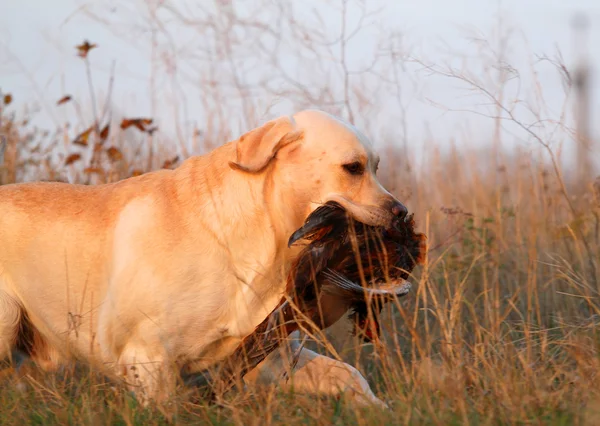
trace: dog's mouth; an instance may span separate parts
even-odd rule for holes
[[[369,225],[355,219],[353,214],[337,201],[331,201],[319,207],[309,215],[303,226],[291,235],[288,242],[289,247],[302,239],[310,242],[299,257],[309,259],[315,270],[309,271],[332,285],[323,287],[323,291],[337,291],[352,299],[367,296],[378,296],[389,297],[406,295],[410,290],[410,285],[406,280],[414,267],[423,262],[425,251],[425,235],[414,232],[414,222],[411,214],[403,220],[393,220],[386,226],[377,226]],[[308,274],[301,263],[296,269],[302,274]]]
[[[395,217],[392,212],[387,209],[377,205],[359,204],[340,194],[333,193],[326,196],[324,206],[337,206],[345,211],[348,216],[360,223],[368,226],[388,228],[392,226]]]

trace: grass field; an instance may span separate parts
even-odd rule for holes
[[[392,405],[392,413],[357,408],[340,401],[279,393],[276,389],[262,389],[228,395],[222,407],[190,403],[183,392],[177,407],[177,421],[219,424],[391,424],[597,424],[600,407],[598,375],[600,371],[598,324],[599,319],[600,195],[598,186],[590,185],[585,195],[575,198],[562,192],[555,176],[522,154],[498,171],[490,168],[481,173],[472,165],[481,160],[464,153],[459,156],[429,161],[427,171],[414,178],[414,190],[403,198],[418,219],[419,228],[428,234],[430,247],[427,264],[415,272],[413,292],[400,303],[383,311],[385,345],[358,347],[341,324],[327,334],[340,356],[361,369],[378,395]],[[0,424],[57,424],[74,423],[97,424],[161,424],[164,419],[159,412],[141,410],[123,389],[81,366],[54,376],[32,370],[18,387],[15,376],[5,371],[0,394]],[[325,344],[312,343],[312,347],[324,349]],[[404,178],[395,176],[400,186]]]
[[[429,252],[426,264],[414,271],[412,292],[393,306],[383,309],[384,344],[359,346],[342,322],[327,332],[327,342],[312,341],[309,347],[338,356],[361,370],[377,395],[391,405],[391,412],[356,407],[346,401],[280,392],[277,388],[250,389],[225,395],[222,403],[210,406],[189,396],[196,391],[181,388],[175,403],[175,423],[264,425],[275,424],[440,424],[521,424],[600,425],[600,257],[600,178],[590,175],[575,179],[561,167],[561,158],[548,136],[553,125],[567,127],[561,111],[547,129],[530,127],[505,108],[502,99],[492,98],[514,126],[530,130],[530,138],[541,150],[500,148],[497,135],[491,135],[489,148],[481,150],[456,146],[443,155],[434,144],[421,147],[425,154],[418,169],[395,166],[408,163],[406,153],[388,142],[380,179],[415,213],[418,229],[428,235]],[[48,135],[26,123],[27,118],[11,107],[15,102],[4,95],[1,129],[7,142],[4,165],[0,173],[0,184],[33,179],[56,180],[63,179],[90,184],[113,181],[162,167],[176,167],[175,142],[157,138],[150,125],[115,126],[103,133],[105,123],[81,123]],[[143,425],[166,424],[166,419],[160,411],[140,408],[124,388],[82,365],[74,365],[59,374],[46,374],[29,365],[20,379],[8,364],[0,376],[0,424],[106,424]],[[372,139],[386,140],[385,130],[369,129]],[[135,147],[126,144],[132,133],[137,138]],[[207,149],[227,140],[205,142]],[[461,81],[474,87],[474,79],[462,77]]]

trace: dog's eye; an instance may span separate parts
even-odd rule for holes
[[[353,175],[360,175],[364,172],[364,168],[360,162],[354,162],[347,164],[343,165],[343,168],[349,173]]]

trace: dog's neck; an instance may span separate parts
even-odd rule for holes
[[[277,178],[275,163],[259,173],[254,174],[232,169],[224,159],[235,160],[235,144],[229,143],[218,148],[220,161],[211,161],[213,153],[189,159],[180,166],[182,181],[177,185],[180,190],[190,193],[186,198],[195,200],[195,214],[209,226],[221,243],[232,247],[226,239],[237,239],[236,246],[241,253],[231,253],[239,258],[244,258],[258,252],[269,253],[273,258],[283,256],[282,262],[289,263],[294,258],[295,250],[288,249],[287,244],[290,235],[303,224],[305,206],[299,206],[293,200],[293,189],[283,183]],[[195,194],[208,192],[198,190],[199,186],[206,186],[210,188],[227,188],[209,199],[199,198]],[[230,235],[225,236],[222,231],[225,227],[231,231]],[[256,251],[256,244],[269,245]],[[245,247],[241,241],[247,241],[249,246]]]

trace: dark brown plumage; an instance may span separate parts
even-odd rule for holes
[[[409,215],[403,220],[398,219],[390,229],[368,226],[352,219],[339,204],[331,202],[316,209],[307,219],[304,225],[289,238],[289,246],[303,239],[309,242],[301,252],[289,275],[286,295],[274,311],[246,338],[223,365],[219,377],[224,391],[233,385],[236,369],[242,377],[275,350],[288,335],[301,328],[310,329],[315,328],[324,329],[330,326],[349,310],[354,321],[354,333],[359,335],[367,342],[379,337],[380,328],[377,317],[386,302],[405,295],[410,291],[410,285],[405,281],[416,265],[422,263],[425,253],[425,235],[415,233],[413,215]]]

